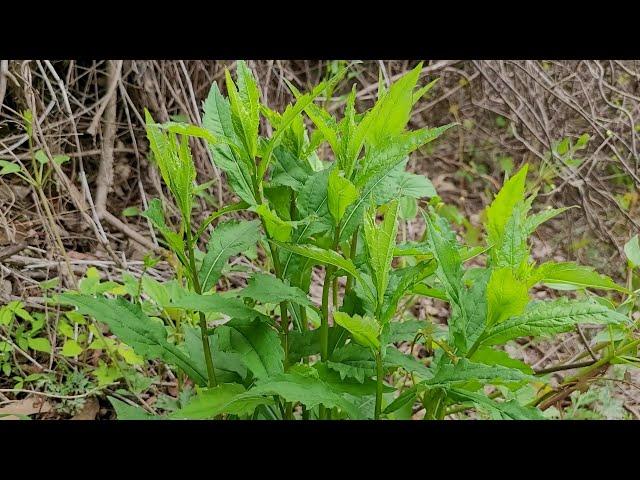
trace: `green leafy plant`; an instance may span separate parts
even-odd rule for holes
[[[516,400],[509,394],[532,382],[542,384],[528,365],[507,355],[499,346],[518,337],[558,334],[585,322],[624,328],[630,321],[607,300],[590,294],[590,287],[628,294],[628,290],[590,268],[570,263],[532,263],[528,238],[540,224],[565,210],[555,209],[530,214],[535,194],[525,197],[526,166],[507,181],[487,211],[485,245],[460,246],[455,233],[439,212],[443,208],[429,179],[406,171],[409,155],[444,134],[452,125],[407,131],[412,108],[434,83],[418,88],[421,63],[386,89],[382,81],[374,107],[358,113],[355,86],[346,97],[341,118],[337,118],[315,102],[320,95],[330,95],[347,72],[344,64],[338,64],[333,76],[305,94],[288,84],[296,100],[280,114],[260,103],[260,89],[253,74],[244,62],[237,62],[235,80],[225,71],[226,97],[215,82],[204,104],[202,127],[178,122],[157,124],[146,111],[147,135],[154,160],[180,214],[175,225],[158,198],[143,212],[162,236],[176,270],[176,280],[162,284],[146,276],[116,285],[65,293],[58,300],[107,325],[120,343],[128,345],[137,357],[164,362],[179,371],[181,394],[161,418],[343,419],[402,418],[416,401],[425,408],[425,418],[442,418],[457,409],[480,408],[496,418],[540,418],[539,411]],[[196,173],[189,148],[190,137],[206,141],[216,166],[223,172],[238,201],[220,207],[198,225],[193,220]],[[402,318],[408,300],[422,296],[447,301],[452,311],[447,330],[439,330],[432,322]],[[230,269],[228,260],[256,249],[260,253],[245,287],[221,292],[216,286]],[[538,283],[579,289],[580,298],[533,302],[528,291]],[[398,242],[398,227],[421,211],[427,226],[422,240]],[[110,397],[119,418],[157,418],[141,408]],[[322,296],[318,306],[310,294],[312,270],[323,266]],[[402,352],[397,345],[421,341],[429,354],[427,362]],[[486,255],[486,267],[466,267],[466,261]],[[324,141],[330,148],[329,158],[319,158],[317,151]],[[261,119],[270,123],[272,135],[260,136]],[[494,385],[499,395],[485,394],[485,385]]]

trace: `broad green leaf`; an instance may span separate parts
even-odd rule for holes
[[[278,395],[284,398],[288,402],[299,402],[311,409],[322,404],[328,408],[339,408],[345,412],[351,419],[362,419],[363,415],[357,407],[343,396],[335,392],[329,385],[318,378],[311,376],[302,375],[298,373],[282,373],[259,383],[244,395]]]
[[[355,186],[347,179],[341,176],[337,168],[333,168],[328,179],[328,208],[336,224],[339,224],[348,206],[352,204],[358,197],[358,192]]]
[[[249,398],[237,398],[247,390],[242,385],[231,383],[224,383],[212,388],[202,389],[196,396],[192,397],[188,404],[179,410],[171,414],[168,418],[175,419],[211,419],[222,414],[232,414],[242,416],[252,414],[256,407],[260,405],[273,403],[273,399],[261,397]]]
[[[212,359],[217,382],[228,383],[246,379],[248,371],[246,366],[240,355],[235,352],[229,352],[220,350],[218,343],[218,336],[209,334]],[[200,329],[190,325],[183,325],[184,337],[184,341],[183,346],[191,361],[202,371],[206,371],[206,363]]]
[[[473,362],[488,365],[499,365],[505,367],[519,370],[524,373],[532,376],[534,373],[533,369],[525,363],[519,360],[510,357],[505,351],[496,349],[492,347],[479,347],[470,358]]]
[[[220,341],[219,346],[221,350],[234,352],[239,354],[247,367],[256,378],[263,379],[283,372],[284,353],[278,333],[264,321],[258,320],[253,321],[233,319],[227,323],[216,328],[216,335]]]
[[[61,303],[74,305],[80,314],[89,315],[101,322],[106,323],[114,334],[123,342],[130,346],[138,354],[148,359],[161,359],[182,369],[193,380],[202,385],[207,383],[206,373],[197,369],[181,350],[167,341],[167,332],[162,324],[152,320],[143,313],[139,305],[130,303],[121,298],[109,299],[102,297],[95,298],[90,296],[73,294],[63,294],[59,296]]]
[[[300,191],[296,199],[296,204],[302,217],[318,217],[317,222],[323,227],[318,231],[329,230],[332,226],[332,222],[329,210],[328,201],[328,181],[331,170],[328,168],[315,173],[309,178]],[[301,228],[301,232],[296,235],[296,244],[305,238],[311,225],[307,225]]]
[[[28,338],[27,341],[28,347],[33,350],[37,351],[51,354],[51,345],[48,339],[43,337],[36,338]]]
[[[136,406],[132,406],[116,398],[109,396],[108,398],[116,413],[117,420],[154,420],[162,418],[153,415],[147,412],[143,408]]]
[[[398,303],[404,296],[412,293],[412,290],[415,285],[434,273],[437,266],[435,261],[422,261],[413,266],[395,270],[392,272],[386,294],[384,300],[384,307],[381,319],[382,324],[387,323],[395,316]]]
[[[379,226],[376,222],[376,212],[375,208],[370,208],[365,217],[364,226],[364,236],[368,254],[368,262],[370,266],[375,280],[378,304],[378,311],[382,308],[389,279],[389,272],[393,258],[393,254],[396,243],[397,227],[397,218],[399,207],[398,201],[394,201],[389,204],[382,223]]]
[[[203,260],[202,265],[198,273],[199,281],[203,292],[209,291],[213,287],[220,277],[223,267],[231,256],[239,254],[254,246],[260,237],[259,226],[259,221],[255,220],[251,221],[237,221],[231,220],[219,224],[213,232],[207,245],[207,252]]]
[[[487,323],[488,304],[487,295],[487,284],[489,280],[490,270],[484,269],[479,269],[477,278],[474,279],[470,287],[464,287],[460,289],[458,302],[454,302],[452,306],[452,312],[449,322],[449,328],[450,336],[461,354],[469,351],[485,330]]]
[[[353,378],[362,383],[368,378],[375,375],[376,369],[375,359],[369,347],[363,347],[357,344],[350,343],[346,345],[335,349],[331,355],[330,359],[326,362],[328,367],[339,373],[342,379],[347,378]]]
[[[261,313],[245,305],[242,300],[221,295],[217,293],[212,293],[204,295],[183,291],[173,298],[170,305],[171,307],[199,311],[205,313],[221,313],[230,317],[243,320],[251,320],[265,317]]]
[[[517,369],[509,368],[496,365],[491,366],[472,362],[465,358],[461,358],[455,365],[447,363],[439,365],[432,378],[421,382],[423,385],[427,385],[431,387],[440,386],[445,388],[466,383],[470,381],[478,381],[484,383],[490,383],[493,381],[510,381],[531,380],[533,377],[524,373]]]
[[[383,362],[386,368],[391,367],[395,368],[400,367],[409,373],[414,374],[418,377],[423,379],[427,379],[433,377],[433,371],[411,355],[404,354],[394,348],[388,348]]]
[[[359,198],[348,208],[343,219],[343,226],[340,237],[341,241],[346,240],[361,222],[365,207],[370,204],[372,198],[379,204],[389,201],[398,193],[389,187],[388,181],[397,188],[397,180],[404,170],[397,169],[405,164],[409,153],[426,144],[436,139],[454,124],[444,126],[431,129],[426,128],[408,133],[396,138],[391,139],[378,147],[369,150],[362,161],[364,167],[357,173],[354,183],[360,192]]]
[[[414,174],[404,171],[398,182],[398,195],[410,197],[417,199],[425,197],[433,197],[437,195],[435,188],[431,182],[426,176]]]
[[[419,330],[426,328],[432,325],[430,322],[423,320],[412,319],[410,320],[398,321],[390,322],[389,325],[390,329],[387,340],[389,343],[406,342],[412,342]]]
[[[570,300],[564,298],[552,301],[532,303],[523,314],[496,325],[486,331],[482,338],[482,344],[487,345],[502,344],[512,339],[525,336],[535,336],[561,333],[571,330],[577,323],[610,324],[624,323],[628,321],[627,317],[594,301],[588,300]]]
[[[543,415],[537,409],[520,405],[516,400],[512,400],[505,402],[497,402],[489,398],[485,395],[467,391],[460,389],[450,389],[449,394],[450,398],[460,402],[470,401],[479,406],[487,408],[493,414],[494,418],[502,419],[521,420],[540,420],[544,419]]]
[[[499,268],[492,270],[490,279],[487,285],[488,312],[487,319],[487,326],[492,326],[514,316],[521,314],[524,310],[529,301],[528,287],[527,284],[516,277],[510,268]]]
[[[417,200],[414,198],[406,196],[402,196],[399,200],[400,207],[399,216],[401,219],[408,220],[413,219],[417,216],[418,208]]]
[[[6,160],[0,160],[0,167],[2,167],[0,170],[0,175],[5,175],[20,172],[22,170],[19,164],[17,163],[10,162]]]
[[[274,170],[271,178],[270,185],[278,185],[287,186],[296,191],[300,191],[303,187],[312,173],[311,168],[306,161],[302,161],[297,157],[288,149],[282,146],[278,146],[274,151],[273,155],[275,159]]]
[[[567,284],[585,288],[609,289],[627,293],[627,289],[617,284],[609,277],[595,271],[593,267],[578,265],[572,262],[564,262],[560,263],[548,262],[539,266],[534,272],[529,282],[530,285],[538,282],[560,284]]]
[[[82,353],[83,349],[76,341],[71,338],[67,338],[65,342],[61,351],[61,355],[68,357],[73,357],[77,356]]]
[[[240,295],[245,298],[251,298],[262,303],[279,303],[283,301],[287,301],[301,305],[308,306],[313,305],[302,290],[296,287],[285,284],[283,281],[271,275],[260,273],[256,273],[249,279],[247,287],[241,290]]]
[[[410,114],[413,103],[413,92],[418,80],[422,67],[422,62],[412,70],[395,82],[384,95],[365,116],[357,130],[355,140],[357,142],[362,130],[367,141],[374,145],[379,143],[387,137],[399,134],[404,130],[410,118]]]
[[[636,233],[624,246],[624,251],[627,258],[631,264],[635,267],[640,266],[640,242],[639,237]]]
[[[339,268],[358,279],[360,279],[360,275],[352,261],[343,257],[338,253],[332,250],[328,250],[312,245],[297,245],[275,241],[272,242],[280,248],[301,256],[310,258],[321,264],[334,266]]]
[[[356,315],[351,316],[343,312],[335,311],[333,314],[333,318],[336,323],[346,329],[351,334],[355,341],[364,346],[378,351],[380,344],[379,338],[380,332],[380,326],[376,320],[367,316],[363,317]]]
[[[254,208],[254,210],[262,219],[265,225],[267,233],[272,239],[284,242],[290,241],[294,226],[294,223],[290,221],[282,220],[277,213],[272,210],[265,204],[261,204]]]

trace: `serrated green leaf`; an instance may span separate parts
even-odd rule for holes
[[[560,263],[548,262],[539,266],[534,272],[530,280],[530,284],[534,284],[538,282],[573,285],[584,288],[609,289],[627,293],[628,290],[614,282],[610,277],[597,273],[593,267],[578,265],[572,262],[564,262]]]
[[[364,236],[368,254],[368,262],[371,268],[375,281],[378,304],[378,311],[382,308],[389,279],[389,272],[393,258],[393,254],[396,243],[397,227],[397,218],[399,207],[398,201],[394,201],[389,204],[382,223],[379,226],[376,222],[376,213],[375,208],[370,208],[365,217],[364,226]]]
[[[363,415],[357,407],[343,396],[333,391],[331,387],[320,379],[295,373],[284,373],[259,383],[244,395],[278,395],[284,398],[288,402],[299,402],[311,409],[322,404],[328,408],[341,408],[351,419],[362,419]]]
[[[227,323],[216,328],[216,335],[219,340],[220,350],[238,353],[247,367],[255,377],[261,379],[271,377],[283,372],[284,353],[278,333],[264,321],[260,320],[253,321],[237,319],[233,319]]]
[[[260,237],[259,226],[259,221],[255,220],[251,221],[237,221],[231,220],[219,224],[213,232],[207,245],[207,252],[203,260],[202,265],[198,273],[199,281],[203,292],[209,291],[213,287],[220,277],[223,267],[231,256],[239,254],[254,246]]]
[[[313,305],[302,290],[296,287],[285,284],[283,281],[271,275],[260,273],[256,273],[249,279],[247,287],[241,290],[240,295],[246,298],[251,298],[262,303],[279,303],[283,301],[287,301],[301,305],[308,306]]]
[[[222,414],[230,414],[242,416],[249,415],[254,411],[257,406],[267,404],[274,404],[273,399],[261,397],[238,398],[247,390],[242,385],[230,383],[226,383],[210,388],[201,390],[196,396],[192,397],[188,404],[179,410],[171,414],[168,418],[175,419],[210,419]]]
[[[380,346],[379,336],[380,334],[380,326],[376,320],[367,316],[363,317],[356,315],[351,316],[343,312],[335,311],[333,314],[333,318],[336,323],[346,329],[351,334],[355,341],[364,346],[377,350]]]
[[[493,381],[510,381],[531,380],[535,377],[525,374],[517,369],[509,368],[497,365],[490,366],[472,362],[462,357],[455,365],[446,363],[438,366],[432,378],[421,382],[422,385],[426,385],[432,387],[439,386],[445,388],[473,381],[478,381],[484,383],[490,383]]]
[[[352,204],[358,197],[358,192],[355,186],[347,179],[339,175],[338,168],[332,168],[328,180],[328,208],[336,224],[339,224],[348,206]]]
[[[489,327],[501,322],[513,316],[521,314],[524,310],[529,301],[528,287],[527,284],[516,277],[510,268],[500,268],[492,270],[490,279],[487,285],[488,312],[487,313],[487,326]]]
[[[577,323],[610,324],[624,323],[628,321],[627,317],[596,302],[589,300],[569,300],[565,298],[559,300],[532,303],[523,314],[496,325],[486,331],[482,338],[482,344],[487,345],[502,344],[512,339],[525,336],[535,336],[562,333],[571,330]]]
[[[133,348],[135,352],[148,359],[162,359],[171,364],[178,366],[193,380],[202,385],[207,383],[206,373],[198,369],[182,351],[167,341],[167,333],[163,325],[152,320],[143,313],[139,305],[130,304],[122,298],[112,299],[101,297],[95,298],[87,295],[63,294],[58,297],[61,303],[74,305],[81,314],[89,315],[101,322],[106,323],[114,334],[122,341]]]
[[[487,408],[493,413],[497,414],[496,416],[501,419],[524,420],[540,420],[544,419],[540,411],[534,408],[520,405],[515,399],[507,402],[497,402],[490,399],[484,395],[459,389],[450,389],[449,396],[453,399],[459,401],[470,401],[477,405]]]

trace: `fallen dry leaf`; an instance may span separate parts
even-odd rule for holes
[[[31,415],[37,413],[43,413],[51,411],[52,409],[51,405],[46,401],[44,401],[40,398],[36,397],[29,397],[24,399],[16,401],[4,407],[0,408],[0,415],[8,415],[0,417],[0,420],[13,420],[20,419],[19,415]]]
[[[73,417],[72,416],[71,420],[95,420],[96,416],[99,412],[100,408],[98,400],[94,397],[89,397],[86,401],[81,411]]]

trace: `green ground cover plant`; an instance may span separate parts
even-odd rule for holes
[[[535,210],[536,191],[527,190],[527,164],[508,178],[487,209],[481,245],[464,246],[443,214],[445,208],[429,178],[406,171],[409,155],[454,128],[455,124],[412,130],[408,128],[412,108],[436,83],[418,86],[421,64],[388,87],[380,80],[377,101],[367,112],[355,111],[355,88],[348,96],[340,119],[322,107],[320,101],[347,73],[344,67],[306,94],[289,84],[296,101],[280,113],[261,103],[259,86],[245,62],[237,62],[236,79],[226,70],[226,97],[215,82],[204,104],[202,126],[178,122],[158,123],[146,111],[146,126],[152,157],[176,206],[177,218],[159,198],[143,213],[162,237],[176,278],[164,284],[143,275],[140,280],[125,276],[122,283],[93,281],[53,298],[55,302],[75,308],[67,314],[105,324],[118,339],[106,339],[95,327],[96,342],[129,365],[160,360],[177,374],[180,395],[157,415],[110,396],[119,419],[408,419],[419,404],[428,419],[442,419],[454,413],[472,411],[481,417],[505,419],[543,419],[541,406],[556,399],[559,391],[548,386],[548,376],[507,353],[502,346],[521,337],[553,336],[589,324],[605,325],[601,342],[593,350],[605,353],[584,365],[568,385],[613,362],[635,364],[638,342],[631,333],[634,325],[630,314],[638,298],[632,283],[622,286],[588,266],[567,262],[534,262],[531,257],[530,235],[542,224],[567,208]],[[223,172],[238,200],[211,213],[201,224],[193,224],[194,198],[198,191],[190,144],[192,137],[207,141],[215,166]],[[447,327],[405,316],[408,304],[423,296],[445,301],[451,311]],[[246,287],[222,291],[216,286],[239,254],[252,259]],[[418,215],[425,219],[426,229],[418,241],[398,241],[398,228]],[[547,301],[532,300],[531,289],[540,283],[571,294]],[[323,272],[321,301],[316,305],[310,291],[313,270]],[[626,248],[630,271],[640,263],[637,236]],[[403,342],[421,346],[428,354],[422,359],[397,348]],[[69,335],[68,355],[79,354],[77,338]],[[595,292],[615,292],[621,303]],[[36,340],[30,331],[24,333],[27,344]],[[260,135],[261,123],[268,125],[268,136]],[[15,304],[12,313],[24,315],[22,306]]]

